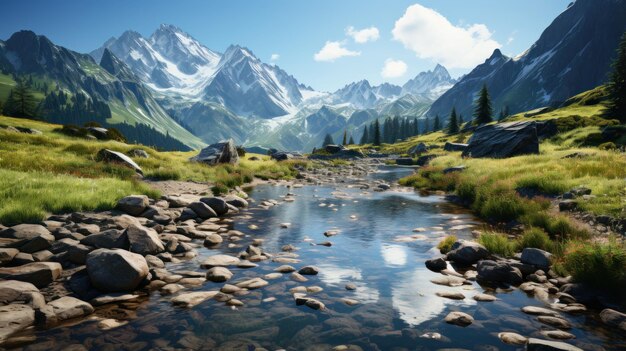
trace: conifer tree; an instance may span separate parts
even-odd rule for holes
[[[348,131],[344,130],[342,142],[342,145],[347,145],[347,132]]]
[[[351,135],[348,142],[348,145],[355,145],[355,142],[352,135]]]
[[[434,122],[433,131],[437,131],[441,129],[440,122],[440,120],[439,115],[436,115]]]
[[[323,146],[331,145],[335,143],[334,142],[331,135],[330,134],[326,134],[323,144]]]
[[[413,136],[415,136],[419,135],[419,127],[417,118],[414,118],[413,121]]]
[[[3,110],[4,114],[15,117],[34,117],[36,113],[36,101],[33,94],[22,79],[18,79],[15,87],[11,91]]]
[[[364,145],[368,143],[369,141],[368,129],[367,124],[364,128],[362,136],[360,142],[361,145]]]
[[[453,107],[448,122],[447,130],[448,134],[455,134],[459,132],[459,126],[455,107]]]
[[[478,125],[483,124],[489,123],[492,121],[492,117],[493,113],[492,106],[489,94],[486,84],[484,84],[479,93],[479,98],[475,101],[474,118],[474,124]]]
[[[377,118],[374,123],[373,143],[373,145],[378,146],[382,145],[381,144],[381,139],[380,124]]]
[[[626,33],[623,34],[617,52],[617,57],[612,66],[613,70],[611,74],[609,83],[607,84],[608,102],[608,108],[606,109],[605,116],[611,118],[617,118],[622,123],[626,123]]]

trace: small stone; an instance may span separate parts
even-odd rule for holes
[[[289,265],[281,265],[275,269],[276,272],[285,273],[290,273],[295,271],[295,268]]]
[[[171,301],[174,305],[190,308],[195,306],[207,300],[212,298],[220,292],[217,291],[201,291],[197,292],[193,292],[181,294],[173,298]]]
[[[299,274],[304,275],[316,275],[319,273],[319,269],[317,267],[311,266],[305,266],[298,271]]]
[[[541,331],[541,334],[549,338],[562,340],[573,339],[575,338],[575,335],[571,334],[571,333],[560,330],[551,330],[549,331]]]
[[[498,336],[501,341],[507,344],[514,345],[525,345],[528,339],[525,337],[519,334],[511,332],[502,332],[498,334]]]
[[[465,327],[473,323],[474,319],[473,317],[465,313],[456,311],[454,312],[450,312],[444,319],[446,323],[460,326]]]
[[[474,295],[474,300],[482,302],[492,302],[497,300],[497,298],[496,297],[492,295],[479,293],[479,294]]]
[[[357,288],[357,286],[356,285],[352,283],[349,283],[345,285],[345,289],[348,290],[356,290]]]
[[[545,316],[540,316],[537,318],[540,322],[551,326],[560,329],[571,329],[572,327],[570,323],[566,320],[562,318],[550,316],[547,316],[543,315]]]
[[[217,266],[208,270],[206,275],[206,279],[213,282],[224,282],[232,278],[233,274],[231,271],[224,267],[221,267]]]
[[[436,295],[440,297],[456,300],[461,300],[465,299],[465,297],[462,293],[458,292],[444,291],[440,292],[437,292]]]

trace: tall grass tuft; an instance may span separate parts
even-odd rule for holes
[[[452,245],[459,239],[454,235],[450,235],[446,237],[437,245],[437,247],[443,255],[444,254],[448,253],[451,249]]]
[[[613,238],[605,242],[571,241],[566,246],[562,261],[563,268],[573,276],[576,281],[586,284],[592,287],[617,291],[623,291],[626,287],[626,248],[624,244]]]
[[[515,243],[508,238],[506,234],[491,232],[484,232],[479,236],[478,242],[486,248],[489,252],[506,257],[509,257],[513,255],[515,251]]]

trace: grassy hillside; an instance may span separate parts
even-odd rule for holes
[[[187,161],[196,152],[159,152],[141,145],[130,145],[113,141],[86,140],[67,136],[54,131],[61,126],[37,121],[0,116],[0,224],[40,221],[48,213],[111,208],[119,198],[132,193],[141,193],[156,197],[160,195],[138,180],[132,170],[118,165],[96,162],[95,157],[99,149],[106,148],[125,153],[132,149],[143,149],[151,156],[147,159],[139,158],[134,159],[142,168],[147,178],[185,180],[211,183],[222,189],[252,181],[254,177],[267,178],[292,178],[296,173],[293,167],[297,162],[276,162],[263,155],[261,161],[251,161],[246,158],[237,166],[221,165],[212,167]],[[19,133],[7,130],[7,126],[33,128],[42,131],[42,135]]]

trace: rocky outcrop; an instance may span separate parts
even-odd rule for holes
[[[97,153],[96,158],[97,160],[102,162],[115,163],[132,169],[139,174],[143,176],[143,172],[140,166],[135,163],[132,159],[125,154],[107,149],[102,149]]]
[[[138,216],[142,214],[146,209],[149,205],[149,198],[144,195],[129,195],[119,200],[116,207],[120,210],[125,212],[133,216]]]
[[[412,147],[408,150],[408,154],[411,155],[418,155],[427,152],[428,150],[425,144],[420,142],[416,145]]]
[[[201,150],[199,154],[190,158],[190,161],[201,162],[209,165],[213,165],[223,163],[236,164],[239,162],[239,158],[234,140],[230,139],[228,140],[222,141],[208,146]]]
[[[93,286],[102,291],[111,292],[122,292],[135,290],[139,285],[148,275],[148,266],[144,256],[119,249],[97,249],[87,255],[86,265],[90,280]]]
[[[10,267],[0,268],[0,278],[10,280],[15,280],[32,283],[34,285],[39,288],[45,287],[60,276],[62,271],[62,268],[60,264],[55,262],[34,262],[15,267]]]
[[[456,263],[464,265],[471,265],[489,256],[488,250],[483,246],[475,242],[461,240],[454,243],[451,250],[447,255],[447,259]]]
[[[536,124],[533,122],[510,122],[483,126],[476,129],[462,155],[465,157],[484,158],[506,158],[521,155],[539,153],[539,140],[537,134]]]
[[[54,236],[44,227],[40,225],[30,224],[20,224],[0,231],[0,246],[15,248],[24,253],[33,253],[39,251],[48,249],[55,240]]]
[[[447,151],[463,151],[467,148],[468,144],[458,143],[454,143],[446,142],[444,146],[444,150]]]

